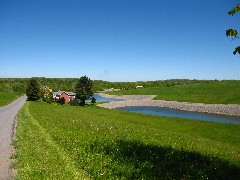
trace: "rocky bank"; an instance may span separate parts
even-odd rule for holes
[[[126,95],[120,96],[104,94],[105,93],[99,93],[99,96],[100,95],[107,98],[113,98],[118,99],[121,101],[116,101],[100,104],[98,105],[101,107],[112,109],[120,107],[133,106],[148,106],[163,107],[182,110],[200,112],[218,114],[236,116],[240,116],[240,105],[230,104],[231,105],[219,104],[210,104],[196,103],[182,102],[172,101],[158,100],[154,100],[152,99],[156,96],[154,95]]]

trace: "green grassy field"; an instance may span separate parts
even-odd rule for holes
[[[138,114],[114,110],[105,109],[93,106],[85,107],[65,106],[35,102],[27,102],[18,115],[18,124],[16,138],[14,145],[16,149],[16,153],[15,157],[16,161],[14,167],[18,170],[17,179],[208,179],[240,179],[240,126],[238,125],[208,122]]]
[[[126,90],[111,92],[108,94],[125,95],[138,95],[136,94],[145,95],[157,95],[156,100],[165,100],[172,101],[191,102],[199,103],[216,104],[240,104],[240,81],[222,81],[218,82],[213,82],[201,84],[191,84],[178,86],[166,87],[158,87],[138,89]]]
[[[4,106],[10,103],[15,100],[20,96],[22,95],[20,93],[10,92],[0,91],[0,107]]]

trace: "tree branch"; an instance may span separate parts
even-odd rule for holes
[[[238,5],[233,8],[233,9],[228,12],[229,15],[233,15],[232,16],[240,11],[240,4],[238,4]]]

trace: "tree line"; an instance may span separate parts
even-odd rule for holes
[[[188,84],[205,83],[211,82],[213,80],[200,80],[192,79],[194,80],[184,79],[172,79],[168,80],[163,80],[149,81],[127,82],[112,82],[100,80],[92,80],[92,90],[93,92],[102,91],[106,89],[112,89],[110,88],[119,89],[125,89],[123,90],[133,89],[137,87],[138,86],[143,86],[144,88],[151,87],[168,87],[172,86]],[[47,86],[53,90],[54,91],[62,90],[75,92],[76,83],[77,83],[79,78],[49,78],[39,77],[35,77],[32,79],[37,79],[41,87],[42,86]],[[28,83],[31,78],[0,78],[0,91],[12,91],[21,93],[25,93],[27,86]]]

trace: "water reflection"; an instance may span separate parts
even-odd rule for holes
[[[221,115],[210,114],[197,112],[191,112],[187,111],[179,110],[174,109],[157,107],[142,106],[140,107],[133,106],[129,107],[125,107],[117,108],[118,109],[131,112],[135,112],[139,113],[156,115],[163,116],[174,117],[191,119],[202,120],[218,122],[229,123],[236,124],[240,124],[240,117],[231,116]]]
[[[96,102],[104,102],[117,101],[121,101],[118,99],[110,98],[106,98],[102,96],[98,95],[100,94],[95,93],[95,94],[92,95],[96,98]],[[91,100],[86,101],[89,102],[91,102]]]

